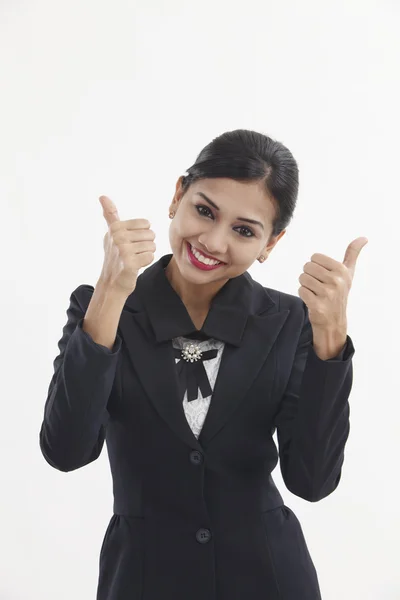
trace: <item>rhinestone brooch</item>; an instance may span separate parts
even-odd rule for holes
[[[201,359],[202,355],[202,352],[197,344],[188,344],[182,351],[182,358],[188,362],[193,362]]]

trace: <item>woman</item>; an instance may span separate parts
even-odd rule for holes
[[[100,198],[108,228],[104,241],[105,260],[97,286],[81,285],[72,293],[46,404],[39,442],[46,461],[63,472],[80,468],[97,459],[106,440],[113,480],[114,510],[101,547],[97,600],[316,600],[321,598],[317,576],[299,521],[291,509],[286,506],[270,475],[278,462],[278,452],[272,436],[277,429],[281,473],[289,491],[313,503],[331,494],[339,483],[349,429],[349,396],[352,385],[353,344],[347,333],[346,304],[358,253],[367,240],[360,237],[349,245],[343,263],[315,253],[300,277],[299,297],[262,286],[246,272],[256,259],[263,263],[283,235],[294,212],[298,191],[298,167],[292,155],[284,145],[254,131],[238,130],[221,135],[204,148],[185,177],[180,177],[169,209],[171,254],[164,255],[138,277],[138,271],[154,262],[155,236],[147,219],[120,220],[115,205],[106,197]]]

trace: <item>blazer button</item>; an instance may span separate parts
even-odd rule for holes
[[[196,538],[199,543],[203,543],[204,544],[210,541],[211,537],[211,533],[209,529],[200,528],[196,533]]]
[[[195,465],[199,465],[203,463],[203,457],[202,453],[196,450],[194,450],[190,452],[190,459],[191,463]]]

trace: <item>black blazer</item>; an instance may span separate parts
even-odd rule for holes
[[[40,435],[40,447],[45,458],[53,467],[66,472],[82,467],[97,459],[106,440],[113,481],[114,510],[101,547],[97,600],[320,600],[318,579],[298,518],[284,502],[270,475],[278,460],[278,451],[272,436],[277,429],[280,466],[284,482],[292,493],[314,503],[333,493],[339,483],[349,429],[349,396],[352,385],[352,358],[355,350],[349,335],[344,350],[336,359],[321,360],[314,351],[307,307],[299,297],[264,287],[247,273],[230,280],[214,298],[202,331],[226,342],[208,413],[198,440],[189,427],[178,392],[178,382],[171,338],[196,330],[183,303],[168,282],[164,270],[171,257],[170,253],[151,265],[139,277],[135,291],[128,297],[121,316],[113,350],[97,344],[81,327],[94,287],[82,284],[72,294],[48,392]]]

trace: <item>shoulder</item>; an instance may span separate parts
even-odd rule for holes
[[[287,331],[290,338],[297,340],[303,330],[309,335],[309,323],[308,310],[307,306],[299,296],[273,288],[264,286],[258,282],[254,282],[253,290],[255,295],[254,300],[255,312],[260,316],[264,316],[278,314],[286,315],[283,321],[283,330]]]
[[[298,296],[276,289],[264,286],[258,282],[253,280],[253,290],[257,298],[268,297],[274,302],[276,312],[288,310],[292,313],[304,317],[307,311],[307,307],[302,299]]]
[[[298,296],[281,291],[273,290],[277,293],[279,300],[280,310],[288,309],[291,311],[298,313],[304,313],[306,306],[303,300]]]

